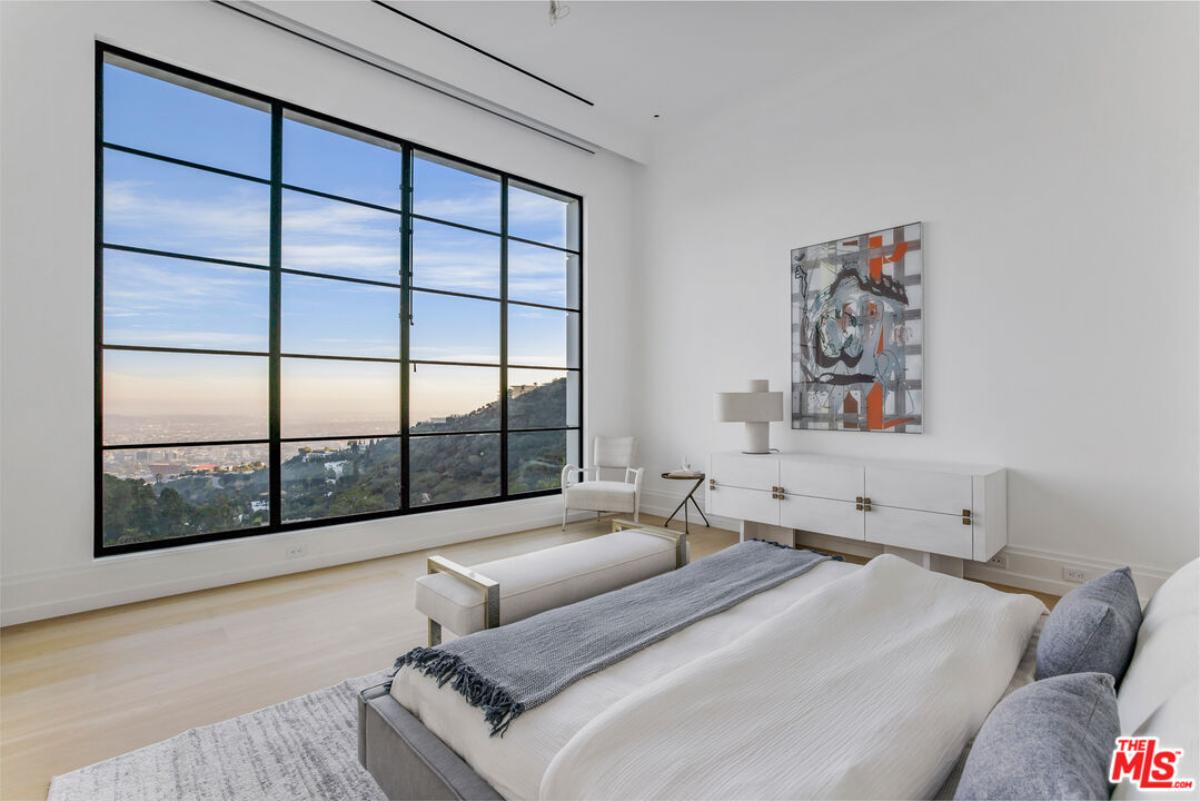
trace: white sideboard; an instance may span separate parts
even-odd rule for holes
[[[1007,544],[1006,473],[1004,467],[855,459],[797,452],[756,455],[731,452],[709,454],[706,506],[708,513],[744,521],[742,535],[782,540],[756,525],[811,532],[877,544],[911,558],[932,555],[985,562]]]

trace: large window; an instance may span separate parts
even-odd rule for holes
[[[97,551],[101,555],[557,492],[561,465],[578,461],[581,445],[581,201],[578,197],[107,47],[97,50]]]

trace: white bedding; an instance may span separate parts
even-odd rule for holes
[[[982,585],[928,572],[895,556],[883,555],[860,570],[799,601],[729,645],[665,675],[597,715],[561,748],[544,774],[540,799],[665,799],[930,798],[942,785],[962,750],[1009,683],[1044,606],[1032,596],[1001,593]]]
[[[643,688],[704,658],[782,613],[801,600],[838,581],[861,572],[860,566],[839,562],[825,562],[804,575],[750,599],[725,612],[702,621],[634,656],[575,684],[545,704],[524,714],[502,738],[489,737],[480,712],[447,686],[439,689],[434,682],[414,671],[401,671],[392,686],[392,695],[465,760],[484,779],[510,801],[530,801],[539,797],[543,779],[553,760],[584,727],[611,707],[616,707]],[[996,693],[997,698],[1010,678],[1017,685],[1027,682],[1031,671],[1012,670],[1023,649],[1019,646]],[[789,687],[799,686],[800,680],[768,666],[767,671],[775,681],[789,680]],[[1026,596],[1026,603],[1041,611],[1041,604]],[[979,585],[972,585],[987,593],[993,592]],[[940,577],[955,584],[967,583]]]
[[[480,710],[470,706],[447,685],[439,689],[433,681],[412,670],[401,670],[392,685],[392,696],[416,715],[428,728],[468,762],[476,772],[509,801],[530,801],[537,798],[542,778],[552,759],[581,728],[596,716],[640,688],[730,642],[807,595],[860,569],[858,565],[832,561],[820,564],[807,573],[766,592],[757,595],[727,611],[701,621],[655,645],[573,685],[548,702],[522,715],[502,738],[491,737]]]

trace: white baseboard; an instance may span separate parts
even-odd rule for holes
[[[0,588],[0,627],[260,579],[427,549],[558,524],[562,521],[562,500],[556,496],[504,503],[495,507],[476,507],[233,540],[102,558],[65,568],[34,571],[5,577]],[[284,557],[288,544],[303,543],[310,555],[292,560]],[[572,513],[570,522],[588,519],[587,513]]]
[[[1021,546],[1008,546],[997,555],[1005,560],[1005,567],[967,560],[964,564],[964,577],[1060,596],[1080,585],[1063,579],[1063,567],[1081,568],[1086,581],[1126,565],[1099,560],[1089,557],[1058,553]],[[883,553],[880,545],[817,534],[801,533],[797,540],[809,545],[867,558]],[[1146,601],[1170,575],[1169,571],[1143,565],[1130,564],[1131,571],[1142,600]],[[653,514],[668,515],[684,496],[656,490],[643,492],[641,509]],[[738,532],[741,521],[708,514],[711,526]],[[697,502],[704,506],[703,494],[697,491]]]

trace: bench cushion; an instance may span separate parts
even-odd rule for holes
[[[472,569],[500,583],[500,623],[504,624],[634,583],[676,568],[675,543],[666,538],[631,529],[516,556],[475,565]],[[459,636],[483,629],[483,598],[480,592],[450,575],[439,573],[420,577],[416,583],[416,607],[422,613]]]

